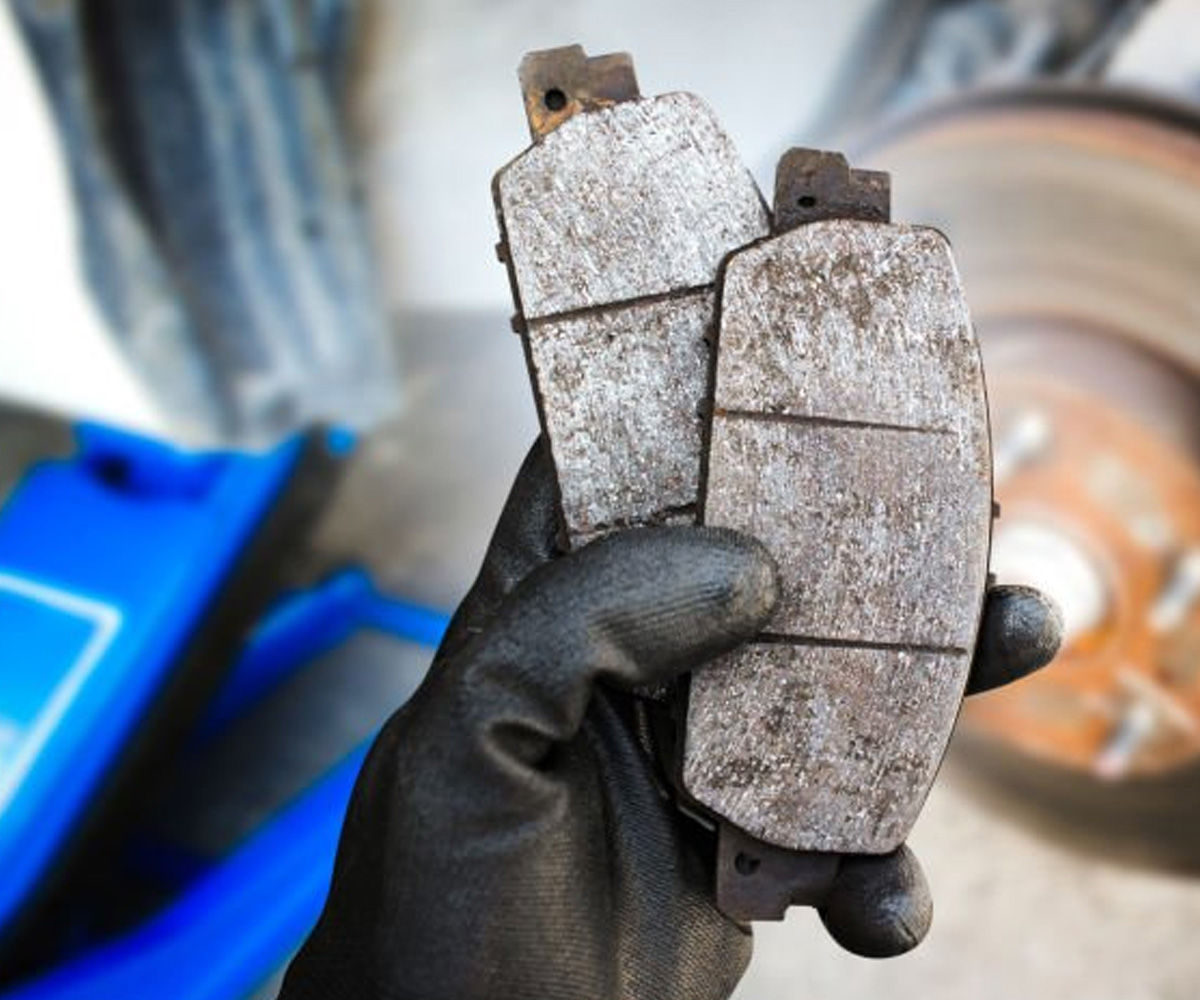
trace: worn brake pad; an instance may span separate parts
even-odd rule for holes
[[[779,916],[789,902],[814,902],[812,885],[784,892],[777,875],[754,863],[772,847],[801,852],[880,854],[899,848],[914,823],[943,758],[964,693],[985,594],[993,506],[988,419],[980,354],[948,243],[935,229],[887,223],[887,176],[850,170],[838,154],[793,149],[781,162],[777,183],[775,234],[732,255],[725,266],[720,300],[715,384],[702,502],[702,522],[743,530],[767,544],[780,568],[782,596],[773,618],[759,639],[691,677],[680,779],[688,796],[722,822],[723,855],[744,859],[718,873],[718,903],[732,915],[752,919]]]
[[[694,521],[701,459],[703,416],[711,354],[710,335],[717,271],[726,254],[768,233],[768,214],[760,192],[710,110],[697,98],[683,92],[641,99],[628,56],[587,57],[576,46],[527,55],[519,72],[534,144],[498,172],[492,186],[502,239],[498,250],[508,268],[541,422],[556,469],[566,543],[572,548],[617,527]]]
[[[689,94],[640,99],[628,56],[587,57],[576,47],[527,55],[520,73],[533,145],[496,174],[492,193],[540,419],[555,464],[565,543],[574,548],[612,529],[696,519],[753,533],[771,549],[781,570],[783,597],[767,632],[738,652],[694,675],[685,692],[675,778],[683,807],[719,828],[717,903],[735,919],[776,919],[793,903],[821,904],[845,853],[886,853],[901,844],[920,809],[944,753],[963,694],[986,586],[992,500],[986,400],[977,346],[948,245],[936,230],[890,224],[887,174],[849,169],[841,155],[794,149],[780,161],[772,222],[754,183],[709,110]]]

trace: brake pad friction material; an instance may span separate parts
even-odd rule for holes
[[[781,569],[782,599],[761,640],[694,675],[691,682],[682,775],[686,792],[713,813],[769,844],[803,852],[884,853],[899,847],[917,817],[946,748],[966,684],[985,589],[992,509],[991,464],[981,360],[947,242],[932,229],[839,218],[802,225],[732,255],[725,270],[703,509],[703,522],[743,530],[766,543]]]
[[[732,251],[767,234],[770,218],[756,185],[710,110],[697,97],[681,93],[600,103],[578,101],[543,70],[534,75],[527,60],[524,78],[537,79],[538,93],[562,92],[566,107],[580,109],[537,138],[532,146],[496,174],[493,190],[502,237],[501,254],[508,266],[540,417],[557,472],[566,541],[573,548],[614,528],[695,519],[703,432],[702,406],[708,390],[715,280],[722,260]],[[574,74],[583,55],[571,53]]]
[[[562,514],[574,544],[581,544],[606,531],[639,523],[694,523],[704,420],[698,408],[706,391],[711,351],[706,339],[714,307],[712,291],[703,290],[680,298],[608,308],[586,316],[567,317],[532,329],[528,341],[528,357],[543,394],[543,425],[558,472]]]

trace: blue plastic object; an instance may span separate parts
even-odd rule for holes
[[[48,461],[31,469],[0,510],[0,873],[0,930],[15,917],[103,786],[104,780],[165,684],[239,557],[276,501],[304,447],[297,438],[263,454],[193,453],[94,424],[76,428],[78,452],[68,459]]]
[[[437,646],[448,622],[444,613],[379,594],[370,576],[358,568],[346,569],[313,590],[288,596],[256,631],[255,640],[239,660],[197,731],[201,739],[212,735],[265,694],[295,669],[295,665],[335,648],[359,628],[372,628],[422,645]]]
[[[302,940],[317,916],[327,891],[341,821],[362,756],[361,750],[346,760],[268,826],[188,890],[182,898],[142,928],[2,997],[6,1000],[241,1000],[265,982]]]
[[[265,982],[293,952],[316,920],[326,894],[343,813],[366,748],[360,748],[229,856],[194,881],[170,907],[141,928],[3,996],[0,1000],[223,1000],[240,1000]],[[234,717],[318,653],[363,628],[376,629],[406,640],[435,646],[449,621],[446,615],[380,595],[363,573],[350,569],[311,591],[296,594],[283,601],[255,632],[207,720],[209,729]]]

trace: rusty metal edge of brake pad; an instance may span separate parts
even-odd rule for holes
[[[844,853],[888,853],[903,842],[933,783],[961,704],[983,604],[993,509],[986,399],[981,360],[947,244],[934,230],[889,225],[887,174],[851,170],[839,154],[793,149],[781,160],[776,182],[775,233],[730,256],[723,270],[713,391],[702,481],[701,520],[755,533],[771,547],[784,577],[782,605],[764,636],[691,678],[678,780],[684,799],[718,821],[717,905],[735,920],[779,919],[789,904],[820,905]],[[948,612],[943,621],[921,621],[927,635],[813,635],[817,618],[843,624],[822,608],[822,570],[805,571],[820,562],[819,541],[829,510],[845,500],[855,530],[897,527],[908,534],[907,559],[897,560],[894,533],[856,551],[847,531],[823,564],[859,563],[855,579],[826,578],[841,590],[839,608],[852,622],[859,604],[868,631],[877,608],[857,585],[882,564],[886,572],[875,598],[885,606],[896,598],[896,565],[913,606],[942,598]],[[873,370],[864,349],[911,353],[924,334],[927,356],[908,359],[936,369],[893,414],[870,412],[871,386],[855,384],[856,370]],[[765,359],[809,367],[821,389],[794,372],[792,387],[811,390],[800,401],[761,396],[773,379],[754,367]],[[818,491],[829,506],[818,511],[788,500],[789,486],[747,490],[768,467],[773,477],[793,478],[792,498]],[[817,329],[792,357],[768,335],[773,326],[794,339],[807,318]],[[730,355],[737,353],[747,391],[740,396],[727,382]],[[815,302],[815,317],[785,301],[790,290]],[[901,502],[891,508],[876,487],[894,480]],[[737,283],[755,261],[765,272],[761,284]],[[903,270],[905,249],[927,265],[917,273]],[[732,343],[740,307],[749,325],[741,343]],[[784,299],[773,317],[767,301],[744,299],[757,287],[763,299]],[[844,390],[843,405],[813,413],[823,393],[827,404]],[[813,617],[794,616],[800,589]],[[836,662],[843,689],[820,672]],[[935,321],[936,329],[912,330],[907,321]],[[816,468],[818,475],[801,483],[800,467]],[[937,527],[958,517],[954,532],[939,534]],[[873,346],[862,335],[874,328],[883,334]],[[850,369],[835,363],[838,350],[848,355]],[[940,596],[933,566],[945,575]],[[966,570],[952,571],[965,552]],[[937,494],[942,471],[949,488]]]
[[[587,57],[579,46],[526,55],[519,73],[533,144],[496,174],[493,191],[501,237],[497,253],[507,268],[539,416],[555,467],[565,548],[574,548],[612,530],[646,524],[695,522],[705,402],[711,363],[711,324],[718,268],[729,252],[769,232],[769,214],[758,188],[710,110],[697,97],[680,93],[641,98],[628,55]]]
[[[716,876],[718,906],[727,917],[737,921],[782,920],[790,906],[822,907],[832,889],[841,865],[842,855],[836,853],[798,852],[777,847],[757,840],[731,824],[719,824],[717,845]]]
[[[517,70],[531,136],[535,143],[576,114],[609,106],[615,103],[637,99],[641,96],[632,59],[628,53],[612,53],[588,58],[580,44],[527,53]]]

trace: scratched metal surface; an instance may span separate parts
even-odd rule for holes
[[[542,409],[562,495],[564,520],[579,543],[611,527],[661,520],[673,513],[693,516],[697,496],[703,421],[698,407],[706,392],[710,352],[705,340],[713,310],[713,294],[706,290],[680,298],[610,308],[588,316],[546,321],[530,333],[531,366],[542,397]]]
[[[766,208],[752,177],[708,107],[694,95],[679,93],[625,102],[572,117],[497,173],[494,190],[524,317],[530,319],[710,285],[722,260],[730,251],[766,234],[769,224]]]
[[[767,233],[769,217],[756,185],[708,108],[691,94],[670,94],[578,114],[551,132],[497,174],[494,189],[505,257],[523,319],[535,394],[558,474],[566,539],[573,548],[614,527],[691,519],[698,492],[702,429],[699,412],[707,387],[714,285],[719,264],[729,252]]]
[[[695,680],[690,693],[683,779],[694,798],[759,838],[793,849],[878,853],[897,847],[916,818],[950,736],[967,675],[986,579],[991,513],[990,457],[982,368],[948,245],[932,230],[840,220],[801,227],[735,255],[727,267],[722,303],[712,436],[704,501],[704,521],[751,532],[770,548],[780,567],[784,595],[768,631],[771,643],[737,655]]]

